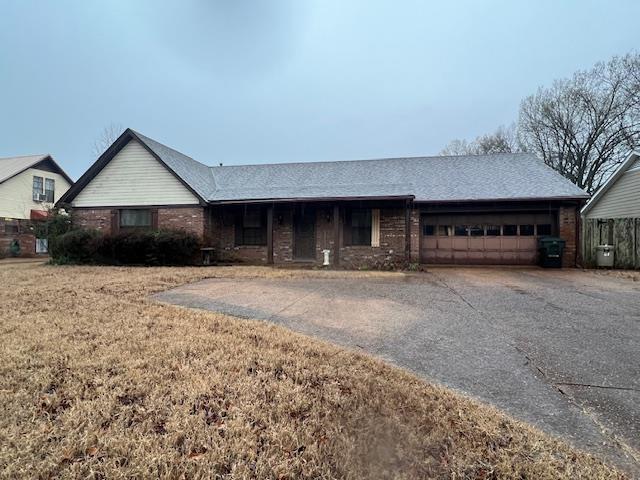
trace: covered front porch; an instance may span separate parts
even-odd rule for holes
[[[217,260],[223,262],[284,265],[295,264],[322,265],[324,261],[324,251],[328,250],[329,265],[333,267],[354,268],[373,268],[402,266],[412,260],[410,246],[412,209],[410,197],[347,200],[250,202],[216,205],[208,208],[207,242],[215,249]]]

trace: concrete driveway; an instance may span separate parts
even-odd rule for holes
[[[636,474],[640,474],[640,282],[597,273],[568,270],[461,268],[439,268],[426,273],[390,275],[382,278],[366,278],[210,279],[156,295],[161,301],[275,322],[301,332],[372,353],[421,376],[449,386],[494,405],[584,449],[600,455]]]

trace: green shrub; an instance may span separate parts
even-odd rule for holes
[[[103,235],[98,230],[82,229],[76,229],[56,236],[51,238],[49,242],[49,254],[53,263],[62,264],[76,264],[101,263],[98,253],[103,242]]]
[[[167,231],[159,231],[155,233],[155,248],[154,255],[155,261],[162,265],[178,265],[193,264],[199,257],[202,245],[201,241],[196,235],[182,231]]]
[[[102,235],[96,230],[73,230],[53,238],[50,247],[50,254],[54,263],[89,263],[123,265],[186,265],[195,263],[202,243],[196,235],[182,231],[138,231],[124,232],[114,235]]]

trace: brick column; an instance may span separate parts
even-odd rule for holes
[[[559,227],[559,237],[566,241],[562,265],[565,267],[575,267],[577,263],[578,253],[577,235],[578,231],[578,224],[576,206],[560,206],[558,217]]]
[[[410,261],[413,263],[419,263],[420,261],[420,210],[415,207],[411,209],[410,224]]]

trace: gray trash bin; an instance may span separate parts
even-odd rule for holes
[[[607,267],[612,268],[614,265],[614,246],[610,245],[600,245],[596,247],[597,255],[597,267]]]

